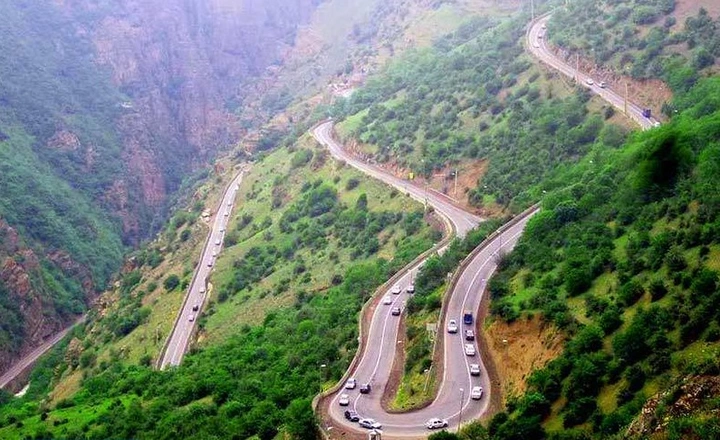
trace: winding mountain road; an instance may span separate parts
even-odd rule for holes
[[[362,428],[346,419],[343,414],[347,408],[355,410],[363,418],[371,418],[379,422],[386,437],[409,438],[425,437],[429,433],[424,423],[431,418],[447,419],[450,428],[457,428],[462,422],[483,416],[489,406],[489,394],[493,391],[483,361],[478,354],[467,356],[465,349],[467,342],[463,336],[463,330],[476,327],[464,325],[462,317],[465,310],[476,312],[479,308],[487,282],[497,268],[498,254],[508,252],[515,246],[527,222],[538,210],[531,210],[490,239],[471,256],[452,290],[438,333],[443,339],[443,377],[435,400],[427,407],[409,413],[388,413],[381,404],[383,389],[387,386],[398,350],[402,350],[403,339],[399,333],[401,317],[391,315],[392,307],[403,307],[407,301],[405,287],[410,283],[412,268],[400,278],[401,295],[393,295],[390,291],[382,292],[382,297],[391,299],[391,304],[378,304],[373,313],[367,337],[367,344],[359,360],[345,376],[355,378],[359,384],[371,383],[373,391],[363,395],[356,389],[351,390],[340,387],[325,397],[324,409],[336,427],[351,432],[362,432]],[[333,121],[328,121],[317,126],[311,133],[317,141],[328,148],[332,155],[371,176],[406,192],[415,199],[433,206],[439,214],[449,221],[458,235],[463,236],[481,220],[438,195],[418,187],[354,157],[333,139]],[[528,50],[540,60],[586,87],[632,119],[644,130],[660,125],[657,119],[643,116],[643,107],[628,101],[612,89],[597,83],[588,75],[577,70],[555,56],[548,48],[545,36],[549,13],[530,23],[526,36]],[[486,394],[478,401],[471,399],[470,390],[479,384]],[[446,323],[453,318],[461,329],[458,333],[448,333]],[[471,376],[469,366],[474,363],[481,366],[481,376]],[[339,402],[341,394],[348,394],[349,406],[341,406]]]
[[[370,394],[360,394],[358,389],[350,390],[341,389],[329,396],[328,413],[335,425],[350,431],[361,431],[357,424],[344,419],[345,406],[340,406],[338,401],[341,394],[348,394],[350,398],[349,408],[356,410],[361,417],[374,419],[380,422],[385,436],[415,438],[427,435],[426,420],[435,417],[446,418],[451,426],[457,426],[461,420],[470,420],[480,416],[489,408],[491,385],[480,355],[465,356],[465,345],[469,343],[477,347],[477,342],[465,341],[463,329],[475,329],[475,325],[467,326],[457,333],[447,333],[443,324],[438,330],[438,337],[444,338],[444,360],[443,379],[436,398],[429,407],[409,413],[391,414],[383,409],[381,402],[383,390],[388,383],[397,351],[402,349],[403,338],[399,334],[401,317],[392,315],[393,307],[404,307],[409,294],[405,291],[417,266],[402,274],[397,284],[403,293],[382,292],[384,298],[391,298],[391,304],[378,304],[372,317],[368,333],[368,343],[357,365],[350,373],[360,384],[371,383],[373,390]],[[463,310],[472,310],[474,314],[479,308],[487,281],[495,270],[498,253],[511,251],[531,215],[527,215],[499,234],[474,256],[460,276],[445,309],[445,317],[462,323]],[[332,134],[334,124],[330,121],[319,125],[311,132],[317,141],[328,148],[332,155],[369,175],[406,192],[415,199],[429,204],[452,224],[458,235],[464,235],[480,222],[480,218],[454,205],[440,195],[427,192],[423,189],[353,157],[336,142]],[[482,386],[486,395],[478,401],[471,399],[472,386]],[[482,373],[478,376],[470,376],[470,363],[480,364]]]

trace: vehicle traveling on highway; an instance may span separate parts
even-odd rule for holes
[[[391,313],[394,316],[399,316],[401,314],[401,310],[400,307],[393,307]]]
[[[465,339],[468,341],[472,341],[475,339],[475,335],[473,330],[466,330],[465,333]]]
[[[395,284],[397,285],[394,285],[391,291],[392,294],[399,294],[401,293],[401,289],[399,285]]]
[[[475,348],[473,344],[465,344],[464,350],[466,355],[469,356],[475,356],[476,352]]]
[[[593,79],[589,78],[588,77],[585,81],[587,85],[591,85],[591,87],[594,83]]]
[[[473,315],[471,311],[465,309],[463,317],[463,321],[465,325],[472,325],[473,321]]]
[[[369,429],[378,429],[382,428],[382,425],[373,419],[367,418],[369,419],[361,419],[358,424],[362,427]]]
[[[474,400],[478,400],[482,399],[483,391],[482,387],[478,386],[474,386],[472,389],[471,394],[471,398]]]
[[[195,316],[191,314],[189,317],[189,322],[193,322],[195,318]]]
[[[346,410],[344,413],[345,418],[350,421],[353,422],[357,422],[361,419],[359,415],[356,411],[352,410]]]
[[[479,364],[470,364],[470,365],[469,369],[471,376],[479,376],[481,372]]]
[[[357,385],[357,380],[354,378],[349,378],[346,383],[345,388],[346,389],[355,389]]]
[[[455,320],[451,319],[448,324],[447,329],[448,333],[457,333],[458,329],[457,323]]]
[[[192,308],[193,311],[198,311],[199,309],[199,304],[194,304]]]
[[[393,301],[392,297],[388,296],[386,296],[385,298],[384,296],[383,303],[384,305],[388,305],[392,304]]]
[[[341,406],[348,406],[349,404],[349,395],[347,394],[342,394],[339,399],[337,403]]]
[[[409,293],[411,294],[415,292],[415,288],[414,284],[410,284],[406,289],[407,293]]]
[[[369,394],[371,390],[371,385],[368,383],[364,384],[360,387],[360,393],[363,394]]]
[[[433,419],[429,419],[426,423],[426,427],[429,429],[437,429],[444,428],[448,426],[448,421],[445,419],[435,418],[431,418]]]

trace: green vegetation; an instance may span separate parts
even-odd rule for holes
[[[676,5],[675,0],[637,0],[620,2],[612,0],[581,0],[568,3],[567,8],[557,8],[548,25],[548,35],[552,42],[567,50],[578,51],[591,58],[598,64],[614,67],[618,71],[628,73],[635,78],[660,78],[667,82],[674,91],[686,91],[698,80],[700,71],[714,65],[720,54],[720,18],[713,20],[702,7],[697,16],[687,18],[684,23],[678,23],[673,13]],[[669,107],[663,110],[669,115],[674,110]]]
[[[707,257],[720,246],[718,159],[720,132],[720,79],[705,80],[675,103],[681,113],[668,125],[635,136],[622,150],[593,149],[588,160],[549,181],[542,212],[532,219],[515,251],[503,261],[500,273],[491,283],[492,312],[510,321],[520,314],[536,313],[566,332],[570,339],[562,355],[528,377],[529,391],[492,420],[488,428],[492,439],[507,439],[532,432],[535,438],[545,437],[544,425],[549,435],[573,428],[597,438],[607,438],[626,427],[649,397],[683,377],[720,373],[717,358],[693,357],[694,345],[702,341],[715,347],[720,339],[718,305],[720,294],[717,269]],[[716,429],[706,418],[690,416],[675,422],[670,438],[686,438]],[[525,287],[530,293],[528,300],[511,301],[517,293],[511,281],[522,270]],[[579,299],[585,306],[578,310],[567,307],[570,299]]]
[[[123,251],[119,222],[109,219],[110,201],[103,197],[121,171],[120,145],[113,127],[120,98],[107,77],[97,70],[89,56],[92,50],[89,42],[79,37],[74,26],[48,2],[30,2],[26,4],[6,3],[0,4],[0,78],[0,189],[0,217],[20,233],[21,246],[33,249],[41,263],[36,269],[27,264],[33,287],[44,300],[46,312],[65,321],[84,311],[87,295],[79,271],[60,268],[56,252],[67,252],[72,260],[91,271],[93,289],[102,290],[119,267]],[[4,353],[13,353],[22,337],[21,304],[8,298],[7,288],[0,286],[0,307],[3,317],[0,329],[0,349]],[[62,142],[53,138],[57,132],[74,133]],[[23,262],[9,245],[9,256]]]
[[[437,236],[424,221],[418,204],[381,184],[363,179],[358,173],[333,161],[306,137],[294,145],[263,154],[238,190],[240,211],[232,215],[227,234],[234,242],[221,254],[211,281],[215,287],[205,315],[200,319],[203,341],[175,371],[160,373],[150,368],[152,358],[137,354],[137,334],[145,335],[157,313],[163,313],[159,306],[149,307],[150,290],[157,290],[153,301],[172,302],[192,274],[167,271],[160,278],[152,267],[155,247],[179,242],[178,232],[193,222],[197,214],[177,213],[162,238],[175,240],[154,244],[134,256],[137,269],[124,273],[113,305],[76,334],[80,348],[42,368],[49,378],[30,398],[15,400],[0,408],[0,439],[22,436],[64,438],[145,438],[152,439],[253,437],[268,439],[287,433],[295,438],[315,438],[315,420],[309,404],[313,396],[344,373],[357,347],[357,314],[372,292],[396,271],[432,245]],[[37,403],[37,397],[47,391],[50,382],[80,374],[80,389],[51,405]],[[170,253],[157,269],[163,268],[178,256]],[[262,310],[254,317],[248,316],[256,307]],[[277,303],[265,303],[268,298],[283,299]]]
[[[452,34],[437,40],[432,48],[415,51],[394,62],[380,75],[346,101],[339,103],[334,110],[338,117],[348,116],[351,123],[343,128],[346,133],[374,146],[375,158],[382,163],[394,159],[401,165],[426,176],[466,159],[486,159],[490,162],[487,173],[468,195],[470,202],[477,206],[496,201],[504,207],[528,188],[549,177],[561,165],[575,162],[587,152],[598,136],[610,147],[618,147],[625,135],[615,126],[605,125],[602,116],[588,115],[587,103],[591,96],[583,91],[563,97],[545,82],[523,51],[522,41],[527,16],[518,13],[511,19],[500,22],[485,18],[473,19]],[[518,204],[527,205],[530,200],[524,196]]]

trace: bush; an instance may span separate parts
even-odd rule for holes
[[[172,291],[179,286],[180,282],[180,279],[177,275],[173,274],[165,278],[163,285],[167,292]]]

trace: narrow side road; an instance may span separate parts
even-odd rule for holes
[[[206,299],[206,282],[213,268],[217,257],[222,249],[226,229],[234,204],[236,194],[245,172],[244,168],[232,181],[228,186],[218,207],[199,261],[191,282],[188,288],[184,302],[178,314],[171,334],[167,341],[158,363],[160,370],[180,364],[186,352],[199,315]]]
[[[46,341],[16,363],[1,376],[0,377],[0,389],[4,388],[34,364],[40,356],[44,354],[67,335],[72,329],[76,325],[84,321],[86,316],[84,316],[72,324]]]
[[[571,78],[601,97],[620,111],[624,113],[627,105],[627,115],[644,130],[652,128],[659,125],[659,121],[653,117],[643,117],[643,108],[637,104],[630,101],[626,102],[624,96],[608,87],[603,87],[589,75],[575,68],[554,55],[547,43],[547,30],[546,25],[552,14],[546,14],[531,22],[526,35],[526,45],[530,53],[541,61],[554,69]]]

